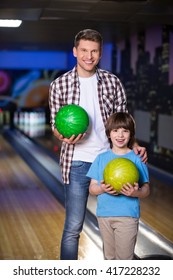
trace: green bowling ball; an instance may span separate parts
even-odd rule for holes
[[[112,160],[111,160],[105,167],[103,175],[105,184],[109,184],[118,192],[120,192],[123,185],[124,184],[129,183],[133,186],[136,181],[136,184],[139,180],[139,172],[136,166],[131,160],[124,158],[117,158]]]
[[[70,138],[74,134],[76,138],[79,134],[82,134],[86,132],[88,128],[89,124],[89,118],[87,113],[81,106],[73,104],[69,104],[62,107],[60,109],[57,113],[55,119],[55,126],[59,133],[63,135],[66,138]]]

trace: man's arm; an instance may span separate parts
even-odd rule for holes
[[[142,159],[142,160],[145,164],[146,162],[147,164],[148,158],[147,152],[145,147],[143,147],[139,146],[137,142],[133,145],[133,152],[134,150],[135,154],[139,154]]]

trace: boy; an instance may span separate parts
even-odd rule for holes
[[[89,190],[91,195],[97,195],[97,218],[103,242],[104,259],[109,260],[130,260],[134,258],[134,251],[138,229],[138,225],[140,214],[139,198],[146,198],[149,194],[149,179],[148,170],[146,164],[142,162],[139,156],[135,154],[132,148],[135,141],[135,124],[131,114],[124,112],[119,112],[111,115],[108,120],[106,126],[106,134],[111,144],[111,149],[97,156],[86,175],[91,178]],[[119,157],[128,159],[136,164],[140,175],[139,182],[136,182],[133,187],[128,181],[123,187],[120,193],[117,193],[112,186],[104,184],[103,177],[103,172],[105,167],[109,161]]]

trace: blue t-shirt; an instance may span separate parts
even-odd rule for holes
[[[139,199],[136,197],[130,197],[120,194],[116,196],[104,193],[97,196],[97,206],[96,215],[101,217],[122,216],[128,216],[138,218],[140,217],[140,208]],[[100,184],[100,181],[103,180],[103,175],[104,169],[108,162],[116,158],[126,158],[134,162],[138,169],[140,177],[139,178],[139,187],[144,183],[149,182],[149,178],[148,169],[145,163],[142,162],[140,157],[135,154],[133,150],[126,154],[122,155],[117,155],[111,150],[110,150],[98,155],[92,164],[86,176],[98,181],[98,184]]]

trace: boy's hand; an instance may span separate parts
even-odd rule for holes
[[[112,195],[118,195],[119,193],[109,184],[106,185],[103,180],[102,182],[101,180],[101,187],[103,191],[104,192],[108,193]]]
[[[125,184],[124,184],[122,189],[121,189],[120,193],[124,195],[129,196],[135,197],[136,192],[138,191],[139,187],[138,183],[134,183],[134,186],[133,186],[129,183]]]

